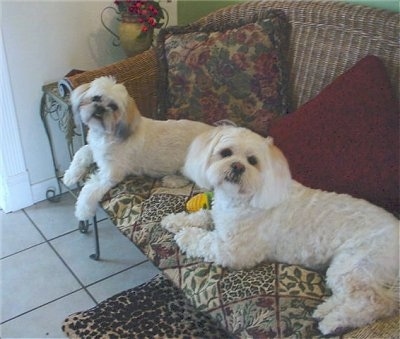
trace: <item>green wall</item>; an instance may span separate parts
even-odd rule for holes
[[[230,5],[241,2],[241,0],[177,0],[178,22],[179,25],[184,25],[190,23],[215,10]]]
[[[399,12],[400,10],[400,4],[399,0],[374,0],[376,1],[370,0],[344,0],[347,2],[356,4],[360,4],[368,6],[375,7],[392,11]]]
[[[241,2],[241,0],[177,0],[178,14],[178,25],[184,25],[190,23],[215,10],[226,6]],[[345,1],[350,3],[361,4],[365,5],[400,12],[399,0],[339,0],[341,1]]]

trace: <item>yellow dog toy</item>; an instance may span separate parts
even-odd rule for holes
[[[195,212],[200,210],[201,209],[211,209],[213,194],[212,192],[204,192],[206,193],[201,193],[197,194],[188,200],[186,204],[186,210],[189,212]]]

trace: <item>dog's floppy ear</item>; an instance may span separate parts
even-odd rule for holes
[[[268,209],[277,206],[289,196],[292,178],[290,172],[287,160],[281,151],[273,143],[273,139],[269,137],[265,139],[266,149],[266,163],[265,168],[262,174],[263,178],[261,187],[259,189],[253,197],[250,203],[253,207]]]
[[[134,99],[129,96],[127,104],[123,111],[119,111],[114,114],[120,115],[115,119],[117,122],[115,129],[115,135],[118,139],[123,140],[127,139],[134,131],[141,117],[140,111],[139,110]]]
[[[201,134],[196,137],[191,144],[188,150],[185,163],[182,171],[184,175],[196,183],[200,187],[208,189],[212,189],[211,184],[208,179],[206,173],[209,162],[214,149],[220,138],[220,132],[225,127],[215,127],[215,128]]]
[[[74,115],[74,120],[76,124],[79,124],[80,122],[79,108],[83,97],[87,91],[90,87],[90,83],[86,83],[81,85],[74,89],[71,93],[70,99],[72,108],[72,111]]]

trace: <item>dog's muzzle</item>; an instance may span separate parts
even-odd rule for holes
[[[234,183],[236,184],[240,182],[242,174],[245,172],[245,167],[242,163],[238,162],[233,162],[230,166],[230,170],[226,173],[225,180],[229,182]]]

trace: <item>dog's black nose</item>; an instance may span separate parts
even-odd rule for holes
[[[99,105],[96,105],[95,110],[94,108],[93,116],[97,118],[102,118],[104,114],[106,111],[106,110],[103,106]]]
[[[238,162],[234,162],[231,164],[232,172],[236,175],[240,175],[245,172],[245,167],[242,163]]]

